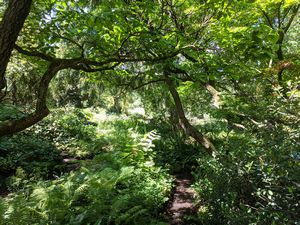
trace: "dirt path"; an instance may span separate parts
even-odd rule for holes
[[[168,205],[168,207],[169,223],[171,225],[181,225],[186,224],[184,220],[185,218],[183,217],[193,214],[195,214],[196,210],[196,206],[193,203],[194,197],[195,199],[196,192],[190,188],[190,186],[193,182],[193,178],[191,174],[183,173],[175,175],[175,187],[173,197],[170,201]]]
[[[80,168],[80,164],[76,158],[70,156],[66,153],[62,152],[61,155],[63,158],[63,162],[65,165],[65,172],[68,172],[79,169]]]

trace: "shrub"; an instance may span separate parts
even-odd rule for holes
[[[13,194],[5,200],[6,204],[4,212],[5,218],[4,217],[5,224],[52,224],[134,224],[138,225],[143,224],[163,224],[161,212],[171,190],[171,178],[164,170],[156,166],[153,161],[153,156],[152,143],[154,137],[154,131],[142,136],[138,134],[131,141],[132,145],[125,144],[126,148],[108,152],[98,155],[95,159],[90,161],[78,171],[71,172],[56,180],[48,182],[41,182],[28,184],[26,188],[27,191]]]
[[[62,163],[62,158],[59,151],[55,147],[54,145],[47,141],[40,138],[34,136],[30,136],[22,134],[18,134],[11,137],[5,138],[0,139],[0,170],[3,177],[3,181],[10,175],[14,174],[17,168],[22,168],[26,174],[31,174],[37,177],[50,177],[60,163]],[[2,182],[2,186],[4,185]]]

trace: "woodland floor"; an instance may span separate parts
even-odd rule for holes
[[[190,186],[193,184],[194,180],[193,176],[189,173],[185,172],[181,172],[174,175],[175,180],[174,181],[175,187],[174,185],[173,191],[166,210],[169,221],[169,225],[184,225],[188,224],[190,225],[195,224],[188,220],[197,212],[197,207],[194,203],[194,198],[195,200],[196,193]],[[75,170],[80,168],[80,164],[77,159],[70,157],[67,155],[62,154],[63,158],[63,161],[66,165],[66,171],[70,171]],[[0,197],[6,197],[9,193],[9,191],[0,190]]]
[[[188,223],[189,217],[196,213],[197,207],[198,206],[194,205],[194,200],[196,193],[190,186],[194,181],[194,179],[192,175],[188,173],[180,173],[175,175],[174,174],[175,180],[175,185],[172,198],[170,200],[167,209],[167,211],[169,219],[169,224],[172,225],[179,225],[190,224],[192,223]]]
[[[80,168],[80,164],[77,159],[68,155],[69,154],[62,153],[61,155],[63,158],[63,163],[66,164],[66,169],[64,169],[68,172],[73,171],[71,170],[76,170]]]

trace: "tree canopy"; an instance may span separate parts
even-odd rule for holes
[[[144,113],[143,118],[130,118],[128,124],[135,126],[137,134],[129,134],[134,127],[114,126],[119,120],[108,125],[127,135],[122,139],[124,146],[130,146],[133,153],[136,145],[140,152],[132,161],[120,160],[118,167],[111,166],[114,171],[94,173],[90,170],[87,174],[89,188],[106,173],[116,177],[115,184],[117,189],[118,179],[129,179],[129,183],[136,184],[133,178],[129,178],[135,163],[146,163],[155,158],[155,164],[148,172],[145,165],[138,176],[154,176],[157,166],[174,170],[186,161],[199,185],[199,196],[203,204],[198,213],[198,224],[222,224],[222,220],[240,224],[246,221],[252,224],[278,224],[297,222],[296,203],[299,198],[298,180],[294,177],[299,168],[299,146],[300,50],[299,39],[300,31],[300,0],[205,0],[201,1],[189,0],[88,0],[9,0],[0,2],[0,148],[5,154],[0,152],[0,158],[9,162],[8,151],[24,152],[15,144],[23,141],[30,151],[38,146],[31,143],[36,138],[49,135],[41,151],[53,151],[53,160],[59,158],[61,149],[73,149],[64,142],[88,149],[91,158],[107,156],[109,151],[103,156],[92,149],[100,142],[102,147],[111,146],[120,156],[128,157],[119,149],[121,145],[113,134],[109,134],[110,144],[102,143],[100,125],[103,121],[92,122],[92,118],[85,110],[90,109],[93,115],[98,115],[94,109],[103,109],[109,114],[132,116],[132,107],[140,108]],[[144,141],[160,132],[161,138],[149,154],[136,139],[129,135],[145,136]],[[114,217],[118,212],[103,220],[107,224],[128,224],[139,216],[129,208],[127,217]],[[94,214],[83,220],[76,216],[86,217],[78,212],[66,219],[65,224],[100,224],[102,220],[93,220]],[[17,168],[26,167],[18,159],[15,167],[5,164],[6,178],[17,172]],[[222,181],[230,195],[221,197]],[[161,193],[161,205],[171,188]],[[162,187],[168,175],[164,171],[160,180]],[[72,177],[64,177],[59,182],[74,182]],[[256,223],[254,218],[248,215],[252,211],[257,212]],[[229,214],[239,211],[241,219]],[[51,143],[58,146],[58,153],[53,150]],[[116,199],[118,195],[104,185]],[[91,201],[85,212],[93,209]],[[56,224],[64,224],[63,219],[57,219]],[[66,118],[61,113],[71,113]],[[207,197],[203,196],[202,192],[208,192]],[[138,193],[140,187],[133,186]],[[289,213],[287,206],[293,208]]]

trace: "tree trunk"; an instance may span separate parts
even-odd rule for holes
[[[169,76],[169,72],[165,70],[165,77],[166,83],[173,98],[175,105],[176,110],[179,120],[181,126],[187,136],[191,136],[193,138],[200,144],[205,148],[206,152],[212,155],[213,151],[215,151],[215,149],[213,145],[209,140],[209,139],[200,133],[195,127],[191,125],[185,115],[181,100],[175,86],[173,82]]]
[[[30,11],[31,3],[32,5],[32,0],[10,0],[2,20],[0,24],[0,95],[2,91],[6,86],[5,72],[15,43],[27,17]]]
[[[11,90],[12,96],[12,103],[15,105],[17,105],[18,101],[17,94],[18,91],[15,78],[13,78]]]
[[[120,96],[114,96],[113,99],[114,103],[113,108],[115,113],[120,114],[121,114],[122,110],[122,108],[120,102]]]
[[[211,100],[213,106],[217,108],[220,108],[220,98],[219,93],[213,86],[209,84],[205,84],[205,87],[207,91],[211,94],[212,100],[212,102]]]
[[[13,134],[22,131],[31,126],[35,124],[41,120],[49,114],[49,110],[46,103],[48,89],[50,82],[60,69],[62,69],[60,64],[58,63],[52,62],[48,67],[48,68],[42,77],[39,86],[37,97],[36,107],[34,112],[30,114],[23,118],[7,121],[1,123],[0,126],[0,137]]]
[[[282,31],[280,31],[278,32],[279,38],[276,44],[278,44],[279,47],[278,48],[277,53],[276,51],[278,61],[280,62],[280,61],[284,60],[284,57],[282,47],[284,39],[284,32]],[[283,70],[285,69],[280,68],[277,75],[278,82],[282,87],[283,83]]]

